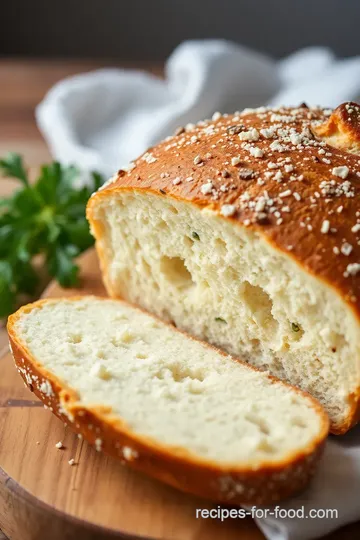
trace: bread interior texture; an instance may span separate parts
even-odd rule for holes
[[[222,218],[207,209],[201,209],[193,204],[141,191],[123,190],[102,198],[95,207],[93,217],[108,290],[114,296],[124,298],[145,308],[193,335],[212,343],[250,363],[308,391],[323,404],[330,416],[333,430],[346,426],[350,410],[349,395],[359,387],[359,360],[360,338],[358,324],[351,310],[333,289],[304,270],[289,256],[274,248],[258,233]]]
[[[55,300],[30,309],[17,320],[14,329],[20,340],[41,367],[78,392],[80,404],[90,407],[111,407],[106,419],[125,425],[137,435],[148,437],[155,443],[187,452],[198,458],[218,461],[224,464],[249,465],[281,461],[294,453],[308,450],[323,428],[323,416],[314,411],[314,402],[307,396],[299,393],[259,371],[253,370],[210,347],[188,337],[173,328],[121,302],[92,298],[74,300]],[[68,404],[62,403],[65,411]]]

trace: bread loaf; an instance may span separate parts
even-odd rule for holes
[[[59,417],[96,447],[137,469],[185,491],[219,501],[250,504],[272,502],[292,494],[305,486],[313,473],[328,431],[328,418],[318,403],[308,395],[238,361],[208,345],[192,339],[174,328],[120,301],[90,297],[43,300],[22,308],[9,318],[8,329],[13,356],[19,371],[28,387]]]
[[[319,399],[330,415],[332,433],[344,433],[358,421],[360,386],[360,210],[358,205],[360,178],[360,134],[359,105],[347,102],[334,111],[308,107],[247,110],[231,115],[214,114],[213,119],[179,129],[176,134],[145,153],[126,170],[121,170],[89,201],[87,213],[96,242],[105,284],[112,297],[128,299],[197,337],[208,341],[256,366],[306,390]]]

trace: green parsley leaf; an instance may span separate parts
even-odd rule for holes
[[[34,184],[30,184],[22,159],[18,154],[10,153],[5,158],[0,160],[0,172],[21,181],[23,187],[10,196],[0,201],[0,318],[5,317],[16,308],[20,295],[34,295],[39,282],[38,267],[34,265],[34,258],[39,255],[49,273],[64,287],[77,285],[79,269],[74,260],[84,250],[94,244],[85,215],[86,204],[91,194],[99,188],[103,182],[101,175],[95,172],[90,174],[86,185],[79,188],[76,184],[80,177],[79,171],[74,166],[65,166],[56,162],[42,167],[38,179]]]
[[[16,153],[9,153],[6,157],[0,160],[0,168],[6,176],[13,178],[19,179],[25,186],[29,186],[28,177],[23,165],[22,159],[20,155]]]

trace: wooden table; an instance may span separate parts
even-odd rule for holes
[[[9,60],[3,58],[0,62],[0,157],[9,151],[15,151],[21,153],[28,165],[35,168],[44,162],[51,159],[48,149],[36,125],[34,115],[34,108],[41,100],[49,88],[58,81],[67,76],[106,66],[116,65],[110,62],[72,61]],[[345,527],[326,538],[348,540],[360,537],[360,525],[358,523]],[[12,191],[16,185],[13,181],[0,179],[0,198]],[[7,348],[7,338],[5,330],[0,328],[0,357],[4,354]],[[244,530],[242,538],[249,540],[257,535],[255,526]],[[141,67],[157,74],[161,73],[161,68],[149,65]],[[0,540],[5,538],[0,530]]]

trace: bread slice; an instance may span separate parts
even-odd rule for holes
[[[42,300],[24,307],[9,318],[8,329],[12,351],[19,372],[30,389],[59,417],[101,450],[156,478],[182,490],[219,501],[230,501],[234,503],[268,503],[288,496],[304,487],[312,476],[328,431],[328,418],[318,403],[308,395],[239,361],[208,345],[193,339],[169,325],[121,301],[91,297]]]
[[[302,107],[295,109],[259,109],[233,115],[215,115],[214,119],[186,128],[137,159],[127,171],[122,170],[88,202],[88,216],[95,238],[105,283],[110,296],[130,301],[166,320],[175,322],[177,327],[309,392],[321,402],[330,415],[332,433],[344,433],[358,421],[360,410],[360,221],[358,209],[360,190],[359,157],[341,148],[335,148],[314,137],[311,131],[314,123],[318,126],[329,118],[329,111]],[[342,105],[332,118],[333,123],[352,114],[351,122],[346,121],[348,138],[360,137],[360,107]]]

